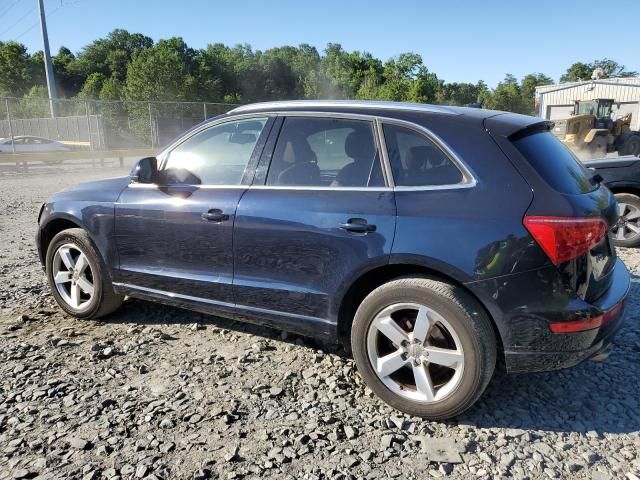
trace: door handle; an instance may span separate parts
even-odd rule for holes
[[[225,214],[219,209],[212,209],[207,212],[201,214],[201,218],[206,221],[217,222],[221,222],[229,220],[229,215]]]
[[[340,226],[341,229],[354,233],[365,233],[372,232],[376,231],[376,225],[372,224],[368,224],[366,219],[358,218],[350,218],[346,223],[342,223]]]

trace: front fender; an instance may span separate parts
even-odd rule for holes
[[[64,202],[55,201],[45,204],[40,217],[37,239],[37,244],[40,257],[43,264],[46,257],[46,250],[50,241],[58,232],[68,228],[81,228],[86,231],[101,255],[106,265],[113,267],[118,265],[118,258],[114,243],[112,239],[114,230],[114,203],[110,202],[68,201]]]

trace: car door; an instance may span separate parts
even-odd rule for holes
[[[207,304],[232,304],[233,251],[232,246],[233,226],[238,202],[253,178],[255,167],[273,121],[266,116],[225,121],[201,128],[187,136],[163,154],[155,185],[131,183],[121,194],[115,208],[115,234],[120,261],[117,281],[131,288],[158,295],[170,295],[176,299]]]
[[[365,272],[388,262],[395,226],[395,208],[393,190],[386,186],[380,158],[377,129],[374,119],[357,116],[291,116],[284,117],[278,135],[272,135],[262,160],[256,180],[242,197],[238,206],[234,231],[234,252],[235,258],[234,295],[237,306],[237,315],[246,320],[258,319],[305,333],[332,332],[336,325],[340,298],[349,283]]]
[[[32,145],[31,145],[28,137],[16,137],[18,138],[14,138],[15,152],[20,153],[27,153],[33,151]]]

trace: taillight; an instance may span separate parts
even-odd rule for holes
[[[601,217],[565,217],[543,216],[525,216],[524,225],[536,241],[554,264],[558,265],[583,255],[600,242],[607,232],[607,223]]]

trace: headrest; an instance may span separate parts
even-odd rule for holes
[[[286,142],[285,148],[283,154],[283,158],[284,162],[292,164],[293,163],[317,163],[317,157],[305,139],[293,137]]]
[[[345,144],[345,152],[347,156],[351,158],[356,162],[372,161],[371,160],[375,152],[373,137],[370,129],[359,129],[352,132],[346,137]]]

